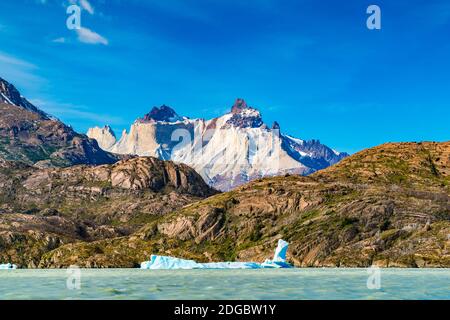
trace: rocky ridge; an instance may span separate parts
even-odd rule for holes
[[[42,255],[67,243],[86,243],[97,240],[113,238],[132,234],[145,224],[188,204],[217,193],[206,185],[200,176],[189,167],[159,160],[154,158],[135,158],[118,162],[112,165],[90,166],[83,165],[66,168],[57,168],[39,169],[22,163],[3,161],[0,166],[0,261],[12,261],[23,267],[38,267]]]
[[[282,238],[291,243],[288,255],[288,260],[298,267],[367,267],[373,264],[384,267],[450,267],[450,142],[440,143],[407,143],[387,144],[363,151],[344,160],[339,164],[307,177],[289,176],[259,179],[230,192],[219,194],[189,205],[151,222],[132,235],[118,238],[63,246],[44,255],[39,265],[47,267],[66,266],[75,263],[83,265],[97,264],[105,267],[132,266],[148,258],[149,254],[163,254],[205,261],[239,260],[244,261],[263,261],[272,251],[277,239]]]

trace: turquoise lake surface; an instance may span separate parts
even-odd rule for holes
[[[129,269],[81,269],[75,281],[72,274],[64,269],[59,270],[0,270],[0,299],[197,299],[201,300],[216,299],[248,299],[252,300],[269,299],[294,300],[317,299],[450,299],[450,269],[380,269],[379,289],[369,289],[367,283],[369,276],[367,269],[308,269],[276,270],[151,270]]]

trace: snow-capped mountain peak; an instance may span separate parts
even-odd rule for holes
[[[226,122],[224,128],[230,127],[232,126],[242,128],[256,128],[260,127],[264,125],[260,111],[252,107],[248,106],[244,99],[237,98],[235,102],[231,109],[231,116]]]
[[[113,137],[109,129],[92,129],[88,132],[88,136],[97,140],[102,148],[114,153],[123,154],[133,154],[141,156],[151,156],[186,164],[192,167],[200,173],[207,183],[220,190],[228,190],[247,182],[258,178],[283,174],[301,174],[306,175],[334,164],[348,155],[344,153],[339,154],[316,140],[306,141],[294,138],[280,133],[280,125],[275,121],[271,128],[264,124],[260,111],[250,106],[242,99],[237,99],[232,107],[230,112],[220,117],[208,120],[200,119],[190,119],[178,116],[174,110],[166,106],[155,108],[148,114],[134,123],[128,132],[124,131],[120,139],[112,145]]]
[[[244,99],[240,98],[237,98],[235,101],[234,105],[232,106],[231,113],[236,114],[234,113],[239,113],[247,109],[254,109],[250,107],[249,107]]]
[[[144,122],[174,122],[181,121],[184,119],[178,115],[173,109],[168,106],[164,105],[160,106],[162,107],[153,107],[152,110],[141,119]]]

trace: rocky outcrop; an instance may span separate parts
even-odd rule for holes
[[[98,144],[103,150],[111,148],[116,142],[116,137],[112,129],[108,126],[104,126],[103,128],[96,127],[88,129],[87,136],[89,137],[96,140]]]
[[[48,210],[49,216],[25,214],[0,214],[0,261],[13,261],[21,267],[35,268],[39,265],[42,255],[63,245],[74,242],[87,241],[93,241],[101,239],[114,238],[122,236],[126,234],[120,228],[109,226],[97,226],[81,221],[76,221],[55,215]]]
[[[259,111],[247,105],[247,103],[242,99],[237,99],[231,109],[231,117],[225,122],[224,128],[236,127],[239,128],[258,128],[264,125],[261,114]]]
[[[144,122],[171,122],[182,121],[183,119],[171,108],[165,105],[164,105],[160,107],[153,107],[152,110],[141,119],[140,120]]]
[[[184,165],[179,165],[149,157],[121,160],[113,165],[89,166],[82,165],[68,168],[56,168],[38,169],[12,162],[5,162],[0,169],[0,177],[2,181],[2,189],[0,195],[4,199],[3,206],[10,204],[15,207],[16,211],[23,212],[33,207],[34,211],[38,212],[48,207],[58,210],[63,210],[64,206],[72,206],[76,203],[87,200],[91,202],[85,209],[87,215],[90,210],[94,214],[96,204],[103,203],[103,199],[112,201],[120,196],[124,198],[122,205],[132,203],[135,208],[141,202],[150,201],[152,194],[168,197],[176,203],[176,199],[173,199],[172,194],[196,198],[206,197],[215,194],[214,190],[209,187],[195,171]],[[146,193],[150,194],[148,198],[142,198]],[[174,207],[169,205],[168,210]]]
[[[217,193],[210,188],[194,170],[186,166],[149,157],[123,160],[112,165],[90,166],[83,165],[66,168],[51,168],[41,169],[18,162],[0,161],[0,261],[11,261],[22,267],[37,267],[42,256],[48,252],[68,243],[88,243],[99,240],[114,238],[131,234],[147,223],[191,203]]]
[[[150,157],[142,157],[120,161],[112,165],[105,165],[93,167],[87,166],[72,167],[65,169],[43,170],[38,171],[27,179],[23,184],[30,190],[38,190],[40,186],[49,184],[54,180],[64,180],[64,186],[77,183],[80,179],[88,184],[102,184],[116,188],[132,190],[151,190],[155,192],[159,192],[165,190],[176,190],[177,192],[199,197],[205,197],[214,194],[211,188],[207,186],[200,176],[193,170],[187,166]]]

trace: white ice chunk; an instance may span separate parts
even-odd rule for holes
[[[207,263],[201,264],[203,269],[258,269],[262,268],[260,264],[252,262],[220,262],[216,263]]]
[[[285,262],[286,260],[287,248],[288,250],[289,243],[281,239],[279,239],[277,248],[276,249],[273,260],[275,262]]]
[[[199,263],[192,260],[188,260],[165,256],[152,255],[149,261],[141,262],[141,269],[163,270],[184,269],[251,269],[274,268],[293,268],[290,264],[286,262],[286,253],[289,245],[286,241],[279,239],[273,260],[267,260],[263,263],[247,262],[228,262],[206,263]]]
[[[7,263],[9,264],[0,264],[0,270],[15,269],[17,269],[17,266],[13,264]]]
[[[198,263],[192,260],[186,260],[172,257],[164,256],[152,255],[150,261],[148,261],[141,263],[141,269],[195,269],[199,267]]]
[[[281,239],[278,241],[278,245],[275,251],[274,257],[273,260],[266,260],[262,265],[263,268],[291,268],[292,266],[288,263],[286,261],[286,255],[288,247],[289,244],[285,241]]]

